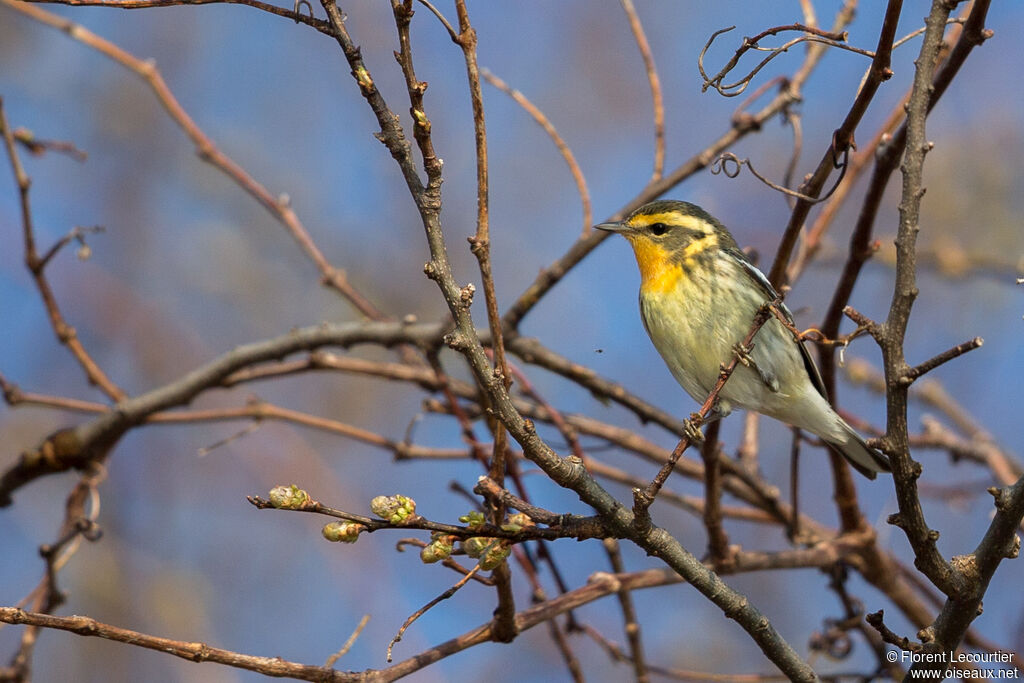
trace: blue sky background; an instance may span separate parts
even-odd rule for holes
[[[407,615],[450,585],[453,574],[393,550],[397,536],[379,533],[348,547],[325,544],[314,517],[255,511],[244,496],[294,481],[336,507],[364,511],[375,494],[401,492],[416,498],[424,515],[448,521],[465,512],[466,502],[446,489],[452,479],[470,487],[480,472],[472,463],[393,463],[385,452],[332,436],[274,423],[199,458],[196,451],[236,432],[239,424],[138,429],[118,444],[103,491],[102,542],[82,548],[62,575],[68,613],[85,614],[131,629],[316,664],[340,647],[365,612],[371,623],[339,666],[355,670],[383,667],[385,646]],[[27,159],[38,241],[44,248],[76,225],[105,225],[87,262],[63,251],[48,271],[63,310],[101,366],[131,394],[153,389],[233,346],[324,320],[358,319],[349,306],[318,285],[316,271],[279,225],[230,181],[201,161],[140,79],[83,45],[0,6],[0,92],[11,124],[31,128],[39,137],[71,140],[90,155],[85,165],[58,155]],[[428,250],[396,165],[371,134],[376,126],[334,41],[307,28],[242,6],[213,6],[132,11],[52,7],[140,58],[152,58],[184,107],[213,141],[274,193],[285,192],[326,256],[386,312],[434,321],[446,313],[439,295],[420,273]],[[921,245],[927,249],[956,244],[1007,265],[995,274],[951,279],[925,267],[906,345],[912,363],[978,334],[986,345],[934,375],[1010,452],[1024,453],[1019,416],[1023,298],[1011,275],[1022,256],[1022,95],[1014,80],[1023,62],[1024,5],[995,2],[988,23],[996,36],[975,52],[928,123],[935,149],[928,157]],[[651,103],[640,57],[618,2],[470,2],[481,62],[543,109],[572,148],[588,180],[597,221],[611,214],[643,188],[652,169]],[[504,95],[485,85],[496,284],[504,307],[573,242],[581,226],[580,203],[568,171],[544,132]],[[641,328],[635,302],[638,276],[624,240],[609,240],[571,273],[524,321],[523,331],[680,416],[695,408],[662,365]],[[721,65],[741,36],[799,19],[799,2],[637,2],[665,88],[667,169],[679,165],[723,132],[737,101],[701,92],[695,57],[712,31],[737,24],[709,53],[708,64]],[[474,231],[475,197],[471,114],[461,53],[430,13],[420,10],[412,24],[418,76],[430,84],[425,101],[446,175],[443,220],[458,280],[480,282],[464,237]],[[5,161],[0,180],[0,373],[26,390],[99,400],[51,331],[23,262],[16,191]],[[680,586],[636,593],[651,661],[668,666],[745,673],[769,671],[769,665],[745,634],[692,589]],[[312,375],[204,395],[197,406],[237,406],[250,395],[401,438],[423,396],[404,387],[347,376]],[[60,633],[45,633],[36,656],[37,680],[256,680],[255,675],[206,664],[201,669],[159,654]],[[0,604],[12,604],[30,590],[43,572],[36,546],[52,540],[71,475],[35,482],[0,516]],[[734,180],[701,172],[667,195],[698,202],[730,226],[740,243],[770,256],[789,214],[784,199],[745,174]],[[807,571],[731,577],[801,652],[823,616],[841,616],[823,574]],[[416,681],[561,679],[565,668],[540,627],[510,647],[485,644],[416,674]],[[812,170],[852,99],[868,61],[848,52],[831,52],[804,88],[802,174]],[[407,126],[404,85],[390,52],[398,47],[386,2],[342,3],[375,81]],[[473,584],[414,624],[394,653],[404,658],[488,620],[493,591]],[[971,551],[988,523],[990,499],[985,494],[955,505],[943,497],[924,500],[946,556]],[[996,576],[978,630],[1001,644],[1023,649],[1019,562],[1007,562]],[[50,431],[83,419],[48,409],[0,409],[0,467]],[[530,379],[558,407],[633,427],[668,448],[675,439],[535,368]],[[803,327],[818,323],[842,261],[827,257],[807,271],[787,299]],[[770,177],[781,178],[791,143],[790,131],[774,121],[732,149]],[[919,41],[895,53],[893,71],[856,136],[865,142],[909,84]],[[865,510],[892,551],[909,560],[906,540],[883,522],[896,507],[888,479],[860,483]],[[852,304],[871,317],[884,318],[892,288],[892,269],[874,262],[858,282]],[[825,458],[804,457],[802,501],[809,513],[834,522]],[[572,587],[608,564],[598,544],[565,541],[555,551]],[[925,451],[925,484],[990,483],[982,469]],[[784,426],[763,423],[762,467],[785,491],[788,445]],[[623,680],[630,674],[580,635],[572,639],[590,680]],[[659,505],[656,520],[699,554],[705,544],[701,521]],[[884,401],[864,389],[843,384],[837,390],[843,407],[883,426]],[[850,43],[873,49],[884,3],[864,2],[850,31]],[[440,447],[460,444],[456,423],[428,414],[416,429],[417,442]],[[621,642],[618,605],[608,599],[581,609],[579,617]],[[785,547],[781,532],[733,523],[731,537],[749,549]],[[585,513],[574,497],[533,475],[533,494],[550,509]],[[804,51],[798,47],[765,68],[757,82],[795,70]],[[877,235],[888,247],[898,219],[892,191],[877,224]],[[830,245],[843,248],[857,210],[854,200],[835,224]],[[869,611],[888,606],[883,597],[856,579],[851,583]],[[650,477],[650,465],[603,450],[599,457]],[[899,34],[915,29],[928,8],[908,2]],[[879,365],[878,349],[863,338],[848,353]],[[641,553],[625,549],[630,570],[656,565]],[[18,631],[0,630],[0,653],[13,653]],[[817,2],[818,17],[827,24],[839,3]],[[739,419],[725,424],[726,446],[735,448]],[[677,490],[697,494],[701,487],[674,479]],[[892,628],[914,633],[891,609]],[[917,429],[924,409],[915,404],[910,423]],[[847,669],[817,660],[823,671]]]

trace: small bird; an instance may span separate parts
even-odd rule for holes
[[[619,222],[599,224],[596,228],[622,234],[632,245],[642,278],[639,296],[641,318],[652,341],[677,381],[693,399],[703,403],[717,382],[721,365],[729,362],[748,333],[760,307],[778,297],[768,279],[747,259],[728,230],[717,220],[695,204],[681,201],[662,200],[645,204]],[[847,459],[854,468],[872,480],[878,472],[891,472],[887,457],[868,445],[830,406],[821,377],[805,346],[774,315],[759,329],[749,354],[740,349],[742,359],[720,393],[710,419],[725,417],[735,407],[756,411],[817,435]],[[782,305],[779,310],[791,325],[793,315]]]

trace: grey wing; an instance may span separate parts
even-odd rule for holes
[[[779,296],[771,283],[761,271],[748,261],[746,257],[740,250],[727,250],[733,255],[747,274],[751,276],[752,281],[762,290],[769,301],[773,300]],[[809,352],[803,342],[793,339],[799,349],[805,367],[812,384],[825,400],[829,400],[825,386],[818,370]],[[790,325],[794,324],[792,314],[784,302],[779,308],[783,316]]]

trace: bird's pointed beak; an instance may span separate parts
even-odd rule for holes
[[[604,231],[616,233],[625,233],[629,231],[630,227],[620,221],[618,222],[606,222],[595,225],[594,228]]]

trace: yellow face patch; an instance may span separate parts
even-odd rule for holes
[[[681,264],[671,259],[672,253],[658,244],[645,237],[633,235],[630,239],[642,277],[642,291],[663,293],[672,289],[683,276],[684,272]]]
[[[695,265],[703,253],[712,252],[720,246],[719,236],[713,225],[700,217],[676,211],[633,215],[625,224],[628,229],[623,233],[631,243],[643,278],[641,288],[644,293],[664,293],[673,290]],[[654,235],[647,227],[662,223],[669,228]]]

